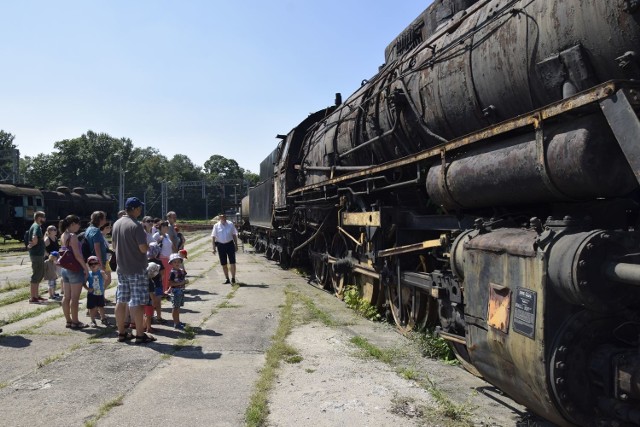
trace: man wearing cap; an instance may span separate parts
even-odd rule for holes
[[[126,214],[115,222],[112,231],[112,241],[118,263],[117,267],[118,281],[115,312],[118,331],[118,341],[123,342],[135,338],[135,344],[146,343],[156,341],[156,338],[145,333],[143,320],[144,308],[149,298],[148,289],[148,280],[146,272],[147,262],[146,254],[148,249],[146,233],[141,223],[136,220],[142,213],[143,204],[136,196],[126,199],[125,206]],[[134,336],[125,329],[126,307],[128,303],[131,317],[136,326],[136,335]]]
[[[213,226],[212,233],[213,254],[219,253],[219,257],[223,270],[226,279],[224,284],[235,283],[236,267],[236,263],[235,254],[238,250],[237,239],[238,233],[233,223],[226,221],[226,215],[222,213],[218,215],[219,221]],[[230,265],[231,275],[231,282],[229,279],[229,273],[227,265],[227,258]]]

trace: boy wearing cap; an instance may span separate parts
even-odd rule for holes
[[[52,251],[47,258],[44,263],[44,279],[48,281],[49,299],[54,300],[60,300],[61,296],[55,292],[56,288],[56,283],[58,276],[57,267],[56,263],[60,254],[56,251]]]
[[[107,321],[104,308],[105,304],[104,291],[105,289],[106,273],[100,269],[100,259],[96,256],[91,256],[86,260],[90,270],[89,273],[87,283],[84,287],[88,290],[87,297],[87,308],[89,309],[92,326],[97,327],[96,318],[96,312],[99,312],[102,324],[107,325]]]
[[[182,268],[182,259],[178,253],[172,253],[169,259],[169,263],[172,268],[170,273],[169,284],[172,291],[172,316],[174,323],[174,328],[176,329],[183,330],[185,325],[180,322],[180,307],[184,306],[184,288],[187,283],[186,274]]]

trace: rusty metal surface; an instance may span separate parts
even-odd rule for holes
[[[636,187],[637,183],[622,152],[616,142],[603,117],[592,115],[566,123],[545,127],[543,143],[536,135],[540,130],[495,143],[483,145],[447,162],[445,170],[440,164],[431,168],[427,177],[427,192],[436,203],[448,208],[461,207],[468,208],[525,203],[537,203],[555,201],[591,200],[598,197],[613,197],[626,195]]]
[[[315,184],[301,186],[289,192],[288,195],[294,195],[323,186],[334,185],[367,176],[374,175],[401,167],[413,164],[440,156],[443,151],[447,153],[481,142],[485,142],[493,137],[504,134],[523,127],[532,126],[542,117],[543,120],[556,117],[567,112],[601,100],[611,95],[619,87],[640,87],[640,84],[626,82],[622,83],[616,82],[607,82],[566,100],[556,102],[548,106],[534,111],[463,137],[458,138],[446,143],[397,160],[389,161],[362,171],[350,173],[331,179],[326,179]]]
[[[341,212],[341,221],[342,225],[347,226],[380,226],[381,222],[380,211],[373,211],[371,212]]]

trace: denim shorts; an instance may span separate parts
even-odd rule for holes
[[[83,285],[86,280],[84,270],[81,270],[77,272],[63,268],[61,269],[62,283],[66,284]]]

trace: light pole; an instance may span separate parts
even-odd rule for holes
[[[119,210],[123,210],[124,208],[125,181],[125,175],[128,170],[125,170],[127,163],[131,165],[136,163],[135,162],[125,162],[125,167],[123,167],[123,161],[121,153],[118,155],[119,159]]]
[[[119,154],[119,210],[123,210],[124,208],[124,186],[125,182],[124,177],[124,171],[122,165],[122,154]]]

